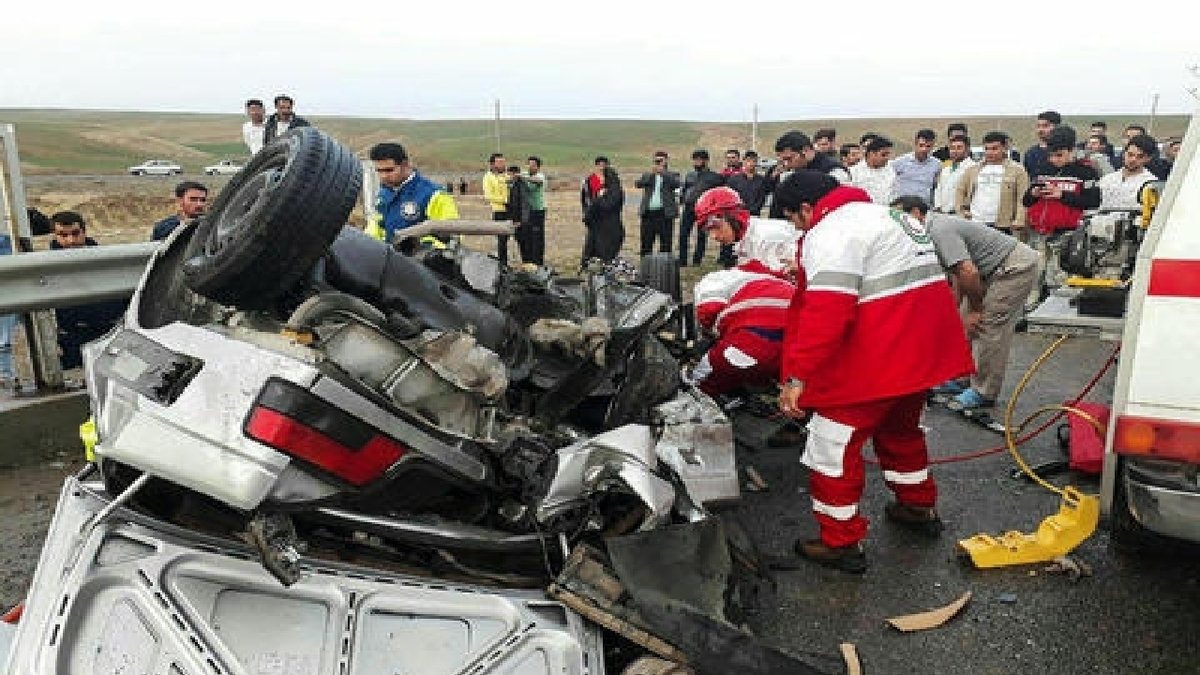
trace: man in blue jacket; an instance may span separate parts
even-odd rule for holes
[[[459,218],[457,207],[452,197],[440,186],[417,172],[411,165],[409,157],[404,147],[397,143],[384,142],[372,147],[369,154],[380,180],[380,186],[375,205],[376,217],[366,228],[366,232],[379,239],[390,242],[394,240],[396,232],[428,220],[446,220]]]

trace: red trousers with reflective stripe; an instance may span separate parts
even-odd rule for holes
[[[865,538],[869,521],[859,513],[858,506],[865,484],[865,463],[860,451],[869,439],[885,476],[885,481],[900,503],[916,506],[934,506],[937,498],[937,487],[928,472],[928,455],[925,435],[919,424],[927,393],[921,392],[850,406],[826,408],[815,411],[804,455],[804,463],[810,467],[810,490],[822,541],[829,546],[839,547],[856,543]]]
[[[782,347],[781,340],[772,341],[749,330],[735,330],[721,337],[706,353],[705,357],[711,370],[703,375],[697,383],[699,389],[710,396],[727,393],[743,387],[757,387],[773,385],[779,381]]]

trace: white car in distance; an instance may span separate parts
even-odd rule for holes
[[[207,175],[230,175],[235,174],[242,169],[242,165],[233,160],[222,160],[215,164],[205,167],[203,172]]]
[[[128,172],[132,175],[136,176],[149,175],[179,175],[184,172],[181,166],[169,160],[152,159],[145,161],[141,164],[129,167]]]

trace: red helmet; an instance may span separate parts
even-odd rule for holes
[[[694,208],[697,227],[702,230],[711,228],[710,220],[715,216],[733,216],[735,220],[740,226],[734,228],[738,238],[748,222],[749,214],[741,200],[740,196],[734,189],[724,186],[709,189],[700,196]]]

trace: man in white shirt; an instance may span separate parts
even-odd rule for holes
[[[1151,137],[1143,135],[1133,137],[1127,141],[1123,154],[1123,164],[1121,169],[1102,176],[1097,183],[1101,193],[1100,209],[1139,209],[1138,192],[1147,181],[1157,180],[1156,176],[1146,168],[1156,149],[1154,141]]]
[[[971,158],[969,150],[970,146],[968,136],[957,136],[950,139],[947,146],[948,157],[939,174],[934,193],[934,199],[933,203],[934,211],[941,213],[956,213],[955,199],[959,182],[968,168],[975,165],[975,161]]]
[[[863,160],[850,168],[850,184],[866,191],[873,203],[887,206],[890,202],[896,178],[896,173],[890,162],[894,143],[885,137],[877,136],[868,142]]]
[[[264,143],[265,121],[265,107],[263,101],[259,99],[248,99],[245,105],[246,113],[249,119],[243,124],[242,131],[243,139],[251,155],[255,155],[262,147]]]

